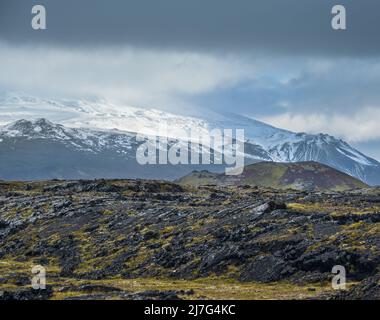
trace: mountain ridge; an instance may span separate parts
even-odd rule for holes
[[[5,154],[19,151],[27,145],[33,143],[44,149],[43,144],[59,143],[70,150],[77,152],[81,155],[88,153],[94,157],[93,161],[98,167],[96,157],[111,154],[111,162],[115,160],[115,154],[120,165],[124,161],[134,161],[139,143],[136,139],[136,133],[109,129],[97,130],[86,128],[68,128],[45,119],[41,118],[31,121],[23,119],[0,127],[0,149],[6,142],[11,144],[14,150],[3,151],[3,159]],[[292,141],[304,147],[308,145],[306,161],[312,161],[319,156],[326,154],[328,148],[341,155],[340,148],[335,149],[330,145],[339,142],[339,147],[345,147],[348,153],[350,149],[348,144],[331,136],[322,134],[318,135],[307,135],[311,140]],[[247,140],[245,146],[246,164],[264,161],[273,161],[273,149],[284,154],[293,148],[289,141],[283,144],[280,150],[273,148],[266,150],[259,144],[253,144],[251,140]],[[140,167],[138,171],[142,178],[167,179],[175,179],[190,172],[190,168],[182,168],[177,172],[176,167],[172,166],[169,174],[162,176],[150,173],[142,174],[143,169],[148,167]],[[43,178],[102,178],[102,176],[96,176],[89,174],[70,175],[66,177],[65,172],[57,176],[46,175],[42,174]],[[305,154],[301,154],[300,161],[294,157],[286,159],[288,163],[296,162],[302,162]],[[117,170],[109,177],[105,167],[102,171],[109,178],[118,178]],[[210,171],[222,172],[222,168],[215,166]],[[128,174],[122,173],[120,178],[131,178]],[[361,168],[367,164],[358,162],[355,165]],[[356,150],[352,149],[359,156],[366,157]],[[356,177],[363,178],[360,170]],[[304,138],[305,134],[294,134]],[[76,170],[86,172],[82,167]],[[19,144],[25,146],[14,149]],[[376,162],[369,164],[376,167]],[[20,158],[26,158],[24,153]],[[48,152],[45,156],[50,159]],[[173,144],[179,140],[172,140]],[[352,173],[348,169],[345,173]],[[277,158],[275,162],[281,162]],[[136,169],[137,165],[132,168]]]
[[[0,179],[11,180],[38,180],[61,179],[96,179],[105,178],[114,179],[119,178],[173,180],[182,176],[198,168],[203,169],[208,168],[217,172],[224,172],[225,166],[215,164],[197,165],[159,165],[139,165],[136,155],[140,152],[139,146],[148,140],[149,136],[140,141],[135,133],[131,133],[114,130],[95,130],[84,128],[67,128],[63,125],[55,124],[45,119],[38,119],[33,121],[22,120],[0,127]],[[252,162],[257,153],[262,158],[271,159],[258,146],[247,144],[247,158]],[[168,139],[168,147],[178,143],[189,145],[187,141]]]

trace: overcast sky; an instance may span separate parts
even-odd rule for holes
[[[40,96],[76,98],[96,95],[138,106],[178,110],[182,108],[208,108],[238,112],[293,131],[324,132],[343,138],[371,156],[380,159],[380,15],[380,2],[376,0],[195,0],[115,0],[111,1],[95,0],[0,0],[0,89],[21,91]],[[32,4],[45,4],[47,12],[47,30],[37,32],[30,27]],[[331,27],[331,8],[336,4],[344,4],[347,10],[347,31],[334,31]]]

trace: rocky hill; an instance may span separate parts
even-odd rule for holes
[[[268,188],[244,186],[207,186],[194,188],[166,182],[130,180],[13,182],[0,182],[0,299],[205,299],[342,299],[379,298],[378,282],[380,259],[380,190],[375,188],[350,191],[325,193],[306,191],[277,190]],[[333,265],[343,265],[347,271],[348,291],[339,293],[331,289],[332,269]],[[48,286],[46,290],[34,290],[30,289],[31,269],[36,264],[46,268]]]
[[[313,190],[331,190],[340,191],[366,187],[366,184],[348,175],[323,164],[312,162],[287,163],[261,162],[244,167],[244,171],[241,175],[231,176],[227,176],[223,174],[217,174],[206,171],[195,171],[176,181],[180,184],[191,185],[195,186],[212,184],[219,185],[245,185],[277,188],[282,189]]]

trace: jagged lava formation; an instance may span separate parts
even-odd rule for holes
[[[202,299],[342,299],[379,298],[380,231],[380,188],[369,188],[346,191],[318,192],[274,189],[248,186],[181,186],[170,182],[130,180],[98,180],[90,181],[1,182],[0,187],[0,289],[3,299]],[[331,287],[332,269],[333,265],[344,265],[347,271],[348,292],[334,293]],[[30,290],[31,267],[38,264],[46,267],[48,291]]]

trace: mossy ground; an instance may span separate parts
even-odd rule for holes
[[[190,295],[185,294],[179,297],[186,299],[195,299],[226,300],[230,299],[247,300],[263,300],[272,299],[277,300],[292,299],[309,299],[321,294],[325,294],[332,291],[330,283],[312,283],[305,285],[296,285],[289,282],[277,282],[268,284],[251,282],[243,283],[231,278],[211,276],[206,278],[190,280],[179,280],[155,278],[122,279],[116,278],[98,280],[78,279],[58,277],[58,267],[50,267],[47,271],[48,275],[46,285],[52,285],[54,289],[53,300],[60,300],[83,296],[88,294],[88,292],[82,292],[79,287],[85,285],[94,285],[109,286],[120,289],[126,292],[136,293],[150,290],[167,291],[171,290],[180,291],[194,290],[194,294]],[[7,290],[14,290],[22,288],[29,288],[30,284],[19,285],[14,282],[21,276],[26,277],[30,272],[33,262],[24,263],[20,263],[16,261],[2,261],[0,264],[0,273],[4,276],[9,276],[9,282],[0,284],[0,291]],[[68,287],[72,289],[61,291],[59,289]],[[109,299],[114,299],[118,296],[109,295]]]

